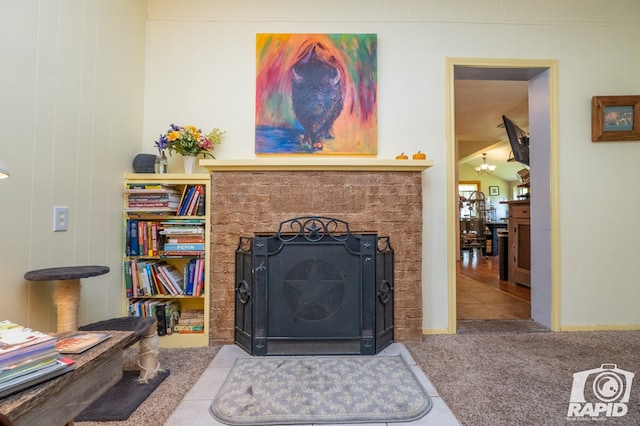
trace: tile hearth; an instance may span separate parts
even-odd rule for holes
[[[224,345],[201,377],[183,399],[177,408],[167,421],[164,426],[224,426],[224,424],[215,420],[209,412],[209,408],[217,392],[222,385],[237,358],[251,356],[235,345]],[[439,396],[437,392],[426,376],[417,365],[404,345],[400,343],[393,343],[378,355],[385,356],[402,355],[412,368],[430,397],[433,403],[431,410],[422,418],[413,422],[387,423],[386,426],[424,426],[429,425],[448,426],[459,425],[459,423],[451,412],[446,404]],[[368,426],[385,426],[385,423],[373,423]],[[361,423],[356,426],[367,426]],[[312,426],[310,425],[297,425],[301,426]]]

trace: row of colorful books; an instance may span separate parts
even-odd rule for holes
[[[126,294],[128,298],[142,297],[160,295],[170,295],[201,296],[204,289],[204,258],[193,258],[184,264],[184,271],[180,271],[173,265],[162,260],[149,260],[133,259],[124,261],[124,270]]]
[[[205,204],[206,200],[204,188],[203,184],[184,185],[182,193],[173,185],[153,183],[129,183],[124,191],[126,202],[125,210],[130,211],[141,211],[163,213],[174,213],[179,216],[202,216],[205,212]]]
[[[159,336],[170,335],[175,333],[182,334],[195,334],[204,333],[205,322],[204,311],[195,309],[187,309],[181,310],[179,302],[175,300],[141,299],[130,301],[128,308],[129,315],[137,317],[153,317],[157,319],[157,331]]]
[[[125,240],[127,256],[179,256],[202,255],[205,248],[204,221],[200,219],[188,220],[181,219],[161,221],[130,219],[127,222]]]
[[[180,206],[181,194],[173,185],[137,183],[132,184],[128,184],[124,192],[126,201],[125,209],[128,211],[141,211],[164,212],[176,212]]]
[[[182,196],[177,209],[176,215],[181,216],[203,216],[205,213],[205,195],[204,186],[201,184],[197,184],[193,185],[184,185]]]
[[[193,325],[188,322],[192,315],[189,310],[181,311],[179,303],[175,300],[142,299],[144,300],[134,300],[129,303],[129,315],[139,317],[155,317],[157,320],[157,332],[159,336],[170,335],[176,333],[184,334],[187,333],[204,333],[204,312],[202,311],[202,322]],[[183,313],[185,316],[185,324],[181,323]]]
[[[182,310],[177,324],[173,330],[178,333],[183,334],[204,333],[204,310],[188,309]]]

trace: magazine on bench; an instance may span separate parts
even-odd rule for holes
[[[87,350],[112,337],[109,333],[87,332],[84,333],[79,333],[59,339],[56,343],[56,348],[60,353],[67,354],[78,354]]]

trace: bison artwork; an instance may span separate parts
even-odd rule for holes
[[[343,68],[334,56],[319,42],[302,47],[297,60],[291,69],[291,98],[293,110],[297,119],[304,130],[302,145],[315,150],[322,150],[324,140],[334,139],[333,124],[343,110],[343,102],[345,91],[345,73]]]
[[[373,34],[337,34],[270,33],[256,35],[256,63],[255,154],[299,154],[319,156],[346,155],[377,155],[377,36]]]

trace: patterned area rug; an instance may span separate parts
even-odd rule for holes
[[[241,358],[236,361],[226,380],[213,401],[210,411],[214,418],[222,422],[233,425],[264,425],[385,422],[413,421],[424,416],[431,408],[432,402],[415,375],[401,356],[357,356],[333,357],[315,356],[317,357]]]

